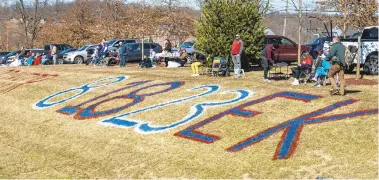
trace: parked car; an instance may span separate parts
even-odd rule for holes
[[[0,52],[0,65],[1,63],[6,56],[6,55],[10,53],[11,52]]]
[[[127,61],[140,61],[142,58],[142,43],[128,43],[130,44],[126,44],[127,54]],[[157,43],[146,42],[145,44],[144,42],[144,55],[149,56],[150,52],[150,49],[152,49],[157,53],[161,53],[162,51],[162,47]]]
[[[274,55],[273,60],[277,62],[285,62],[289,63],[293,62],[297,62],[298,52],[298,45],[293,41],[288,38],[283,36],[273,35],[267,35],[264,40],[264,45],[270,44],[274,44],[278,45],[278,48],[274,51]],[[310,48],[306,46],[302,45],[301,46],[301,53],[309,52]]]
[[[21,55],[18,56],[20,57],[16,57],[17,54],[22,52],[20,51],[22,50],[17,50],[12,52],[7,55],[6,56],[3,62],[7,63],[12,62],[15,60],[17,60],[24,59],[28,57],[27,54],[32,53],[38,54],[36,53],[43,54],[44,52],[44,50],[42,49],[26,49],[25,52],[25,54]]]
[[[317,37],[307,44],[304,45],[310,48],[310,50],[309,51],[311,55],[312,55],[314,59],[316,59],[319,51],[321,51],[321,53],[322,53],[324,46],[324,42],[330,40],[330,37]]]
[[[185,43],[184,41],[180,47],[181,49],[185,48],[187,53],[190,55],[192,55],[195,51],[194,47],[195,41],[186,41]]]
[[[106,42],[106,43],[108,46],[108,51],[111,51],[115,49],[117,50],[120,47],[119,44],[121,42],[124,44],[132,43],[136,43],[139,42],[135,39],[113,39],[111,40]]]
[[[60,54],[58,53],[67,49],[71,49],[74,48],[70,45],[66,44],[54,44],[57,48],[57,54]],[[45,53],[49,53],[51,49],[50,48],[52,43],[48,44],[45,44],[44,48],[45,52]]]
[[[85,45],[78,49],[78,50],[66,53],[63,56],[64,63],[77,64],[79,64],[86,63],[88,59],[88,52],[92,50],[93,50],[99,46],[98,44],[94,44],[90,45]]]
[[[360,63],[365,73],[373,75],[378,75],[378,51],[379,47],[378,36],[378,30],[379,26],[372,26],[370,27],[365,27],[361,35],[361,44],[358,44],[358,39],[341,39],[341,43],[347,48],[352,47],[358,48],[358,46],[361,46],[361,52]],[[329,53],[329,49],[331,45],[329,41],[324,42],[324,55],[327,55]],[[356,67],[357,61],[358,56],[356,54],[353,64],[349,67],[350,68],[345,70],[350,71],[351,71]]]
[[[64,57],[63,59],[64,54],[78,50],[77,48],[68,48],[70,49],[66,49],[57,53],[57,63],[60,64],[64,64]]]

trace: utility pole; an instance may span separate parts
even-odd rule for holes
[[[144,24],[145,8],[145,0],[142,0],[142,12],[143,10],[142,15],[142,42],[141,40],[142,44],[141,42],[142,49],[141,47],[142,51],[142,60],[144,60],[144,32],[145,34],[144,29],[145,31]]]
[[[299,21],[298,36],[298,64],[300,64],[301,60],[301,38],[302,22],[302,0],[299,0],[299,15],[298,13]]]
[[[286,0],[286,6],[285,11],[286,11],[284,19],[283,34],[284,37],[286,33],[287,18],[288,12],[288,0]]]
[[[6,27],[6,31],[7,43],[7,51],[9,51],[9,33],[8,28],[9,27],[5,26]]]

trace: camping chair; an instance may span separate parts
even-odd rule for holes
[[[219,57],[215,57],[213,60],[212,67],[212,75],[215,76],[221,76],[219,75],[225,76],[229,76],[229,71],[228,60],[224,58]]]
[[[307,84],[307,82],[311,79],[312,75],[312,67],[303,67],[301,73],[300,71],[299,81],[304,82],[302,83]]]
[[[213,59],[212,66],[212,76],[218,76],[219,73],[221,69],[221,59],[220,57],[216,57]]]

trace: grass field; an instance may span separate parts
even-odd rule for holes
[[[130,64],[126,68],[112,67],[75,66],[71,65],[6,68],[0,68],[0,90],[1,96],[0,107],[0,178],[239,178],[268,179],[285,178],[297,178],[314,179],[318,177],[341,179],[349,178],[378,179],[378,85],[360,85],[348,84],[346,96],[329,96],[330,86],[317,88],[309,84],[292,87],[289,79],[264,83],[262,79],[263,71],[246,72],[246,78],[200,76],[192,78],[190,68],[168,69],[160,67],[155,69],[139,69]],[[219,91],[210,94],[130,115],[126,118],[157,125],[173,124],[193,113],[196,104],[205,103],[226,102],[239,96],[237,92],[221,93],[225,91],[241,90],[249,95],[236,102],[226,103],[219,106],[209,106],[195,118],[172,128],[153,133],[147,133],[135,126],[128,128],[101,122],[119,114],[123,114],[159,104],[198,95],[207,89],[189,90],[202,85],[218,85]],[[57,105],[39,109],[33,106],[46,97],[70,88],[79,87],[94,81],[115,76],[129,76],[120,82],[99,88],[93,89],[82,95]],[[298,117],[302,120],[289,125],[239,151],[231,151],[231,147],[244,140]],[[76,106],[82,109],[89,109],[86,114],[84,110],[70,115],[56,112],[67,106]],[[56,102],[77,94],[81,91],[74,90],[49,99],[46,103]],[[300,117],[326,107],[333,108],[311,117]],[[309,124],[299,124],[313,118],[332,121]],[[191,126],[208,119],[215,120],[191,131]],[[153,85],[178,81],[179,87],[168,90],[168,85]],[[295,96],[270,97],[281,92],[299,93]],[[228,110],[247,102],[255,103],[229,111]],[[378,81],[376,76],[366,76],[366,80]],[[133,82],[150,80],[134,86],[127,85]],[[200,140],[205,136],[213,138],[211,142]],[[298,100],[307,96],[311,95],[307,102]],[[345,101],[348,105],[338,106],[336,103]],[[290,145],[287,153],[282,151],[286,145]],[[296,136],[291,140],[292,130]],[[100,82],[89,86],[105,84]],[[253,101],[267,97],[260,102]],[[253,114],[242,116],[243,112]],[[221,114],[228,111],[234,114]],[[100,111],[109,112],[98,115]],[[105,97],[105,93],[114,91]],[[130,93],[141,88],[137,93]],[[355,77],[347,75],[346,79]],[[153,94],[159,91],[163,93]]]

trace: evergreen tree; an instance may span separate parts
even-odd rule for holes
[[[240,34],[241,38],[244,42],[245,53],[245,57],[251,62],[259,59],[260,52],[263,48],[263,42],[266,27],[263,18],[268,9],[268,1],[265,5],[260,4],[261,0],[208,0],[203,2],[202,15],[200,19],[198,20],[196,28],[197,32],[197,39],[196,48],[201,52],[214,57],[220,56],[223,57],[230,55],[231,51],[231,46],[236,34]]]

